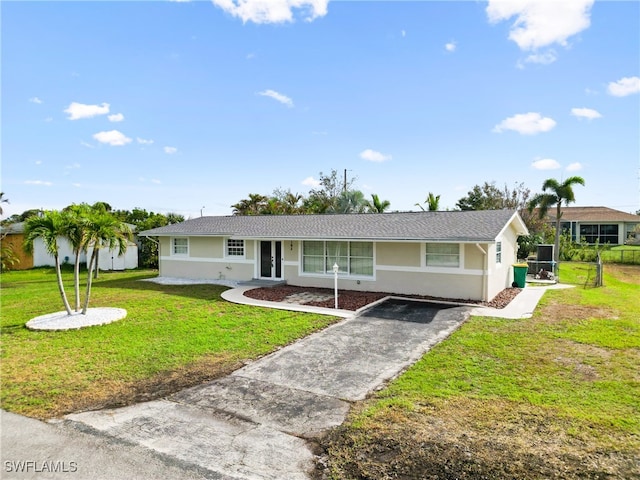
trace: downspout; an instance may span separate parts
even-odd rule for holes
[[[482,287],[482,291],[483,301],[488,301],[488,294],[487,290],[488,286],[487,282],[488,270],[488,256],[486,251],[481,247],[479,243],[474,244],[480,251],[483,255],[483,264]]]

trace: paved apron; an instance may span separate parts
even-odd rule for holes
[[[429,349],[452,333],[468,316],[468,309],[406,300],[387,300],[356,317],[345,320],[258,360],[221,379],[182,391],[165,399],[115,409],[67,415],[67,424],[138,447],[146,447],[170,464],[178,464],[203,478],[224,479],[306,479],[314,464],[314,455],[307,440],[343,423],[352,401],[359,400],[416,361]]]

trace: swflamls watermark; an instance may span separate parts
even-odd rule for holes
[[[56,461],[46,460],[42,461],[24,460],[6,460],[4,463],[4,470],[8,473],[46,473],[74,473],[78,471],[78,463],[74,461]]]

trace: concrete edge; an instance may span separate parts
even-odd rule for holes
[[[258,286],[246,286],[228,289],[222,292],[221,297],[226,300],[233,303],[271,308],[283,310],[296,311],[306,313],[313,313],[333,316],[347,318],[354,316],[356,312],[347,310],[326,308],[300,304],[290,304],[279,302],[266,301],[249,298],[244,296],[244,292],[252,289],[261,288]]]

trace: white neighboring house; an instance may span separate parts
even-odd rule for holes
[[[138,248],[137,244],[133,242],[129,242],[125,254],[119,256],[117,250],[100,249],[98,260],[98,268],[105,271],[112,270],[117,270],[134,269],[138,267]],[[32,258],[24,258],[22,268],[27,268],[43,266],[55,266],[54,257],[48,253],[43,241],[40,237],[34,240]],[[75,256],[72,248],[68,240],[62,237],[58,237],[59,255],[59,260],[61,264],[67,263],[72,265],[75,261]],[[24,223],[15,223],[4,229],[8,234],[17,236],[14,248],[20,249],[24,240]],[[91,254],[93,249],[89,249],[88,253],[81,252],[80,257],[80,263],[86,263]]]
[[[241,281],[256,279],[282,281],[295,286],[332,288],[334,280],[333,265],[338,263],[340,284],[343,289],[478,300],[490,300],[513,283],[513,263],[517,261],[517,237],[529,233],[518,212],[505,210],[490,211],[443,211],[353,214],[241,216],[202,217],[137,233],[143,236],[159,238],[159,272],[161,276],[195,279],[223,279]]]

